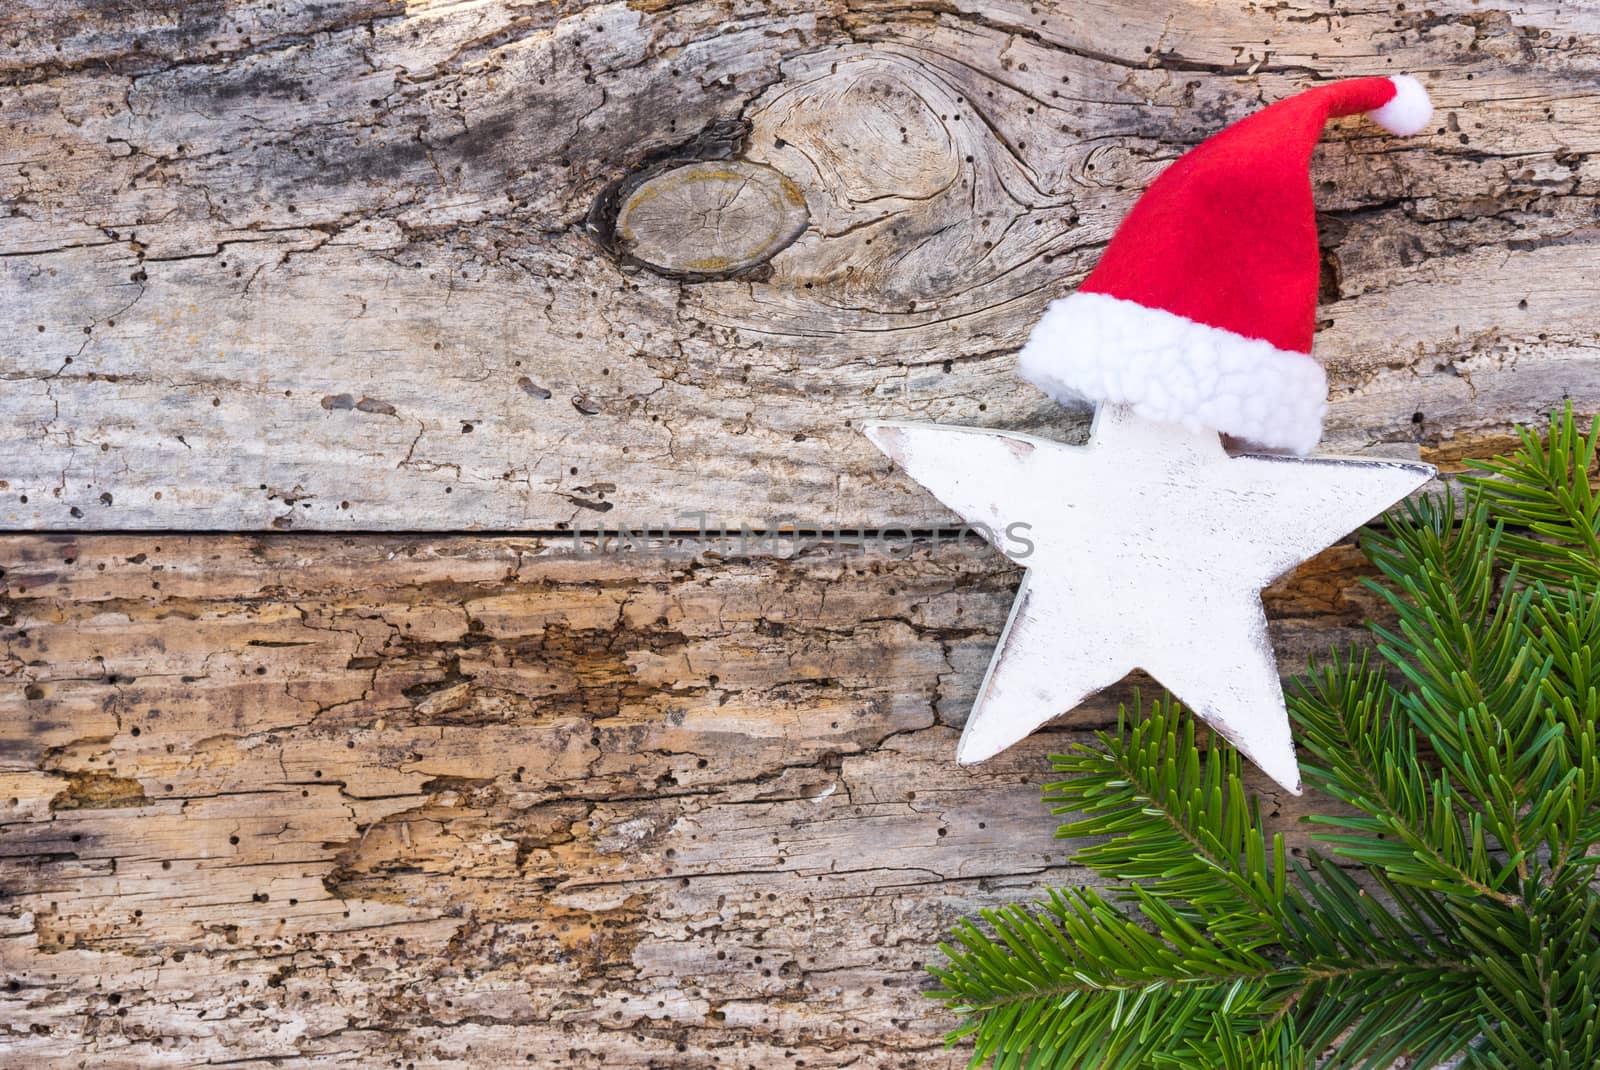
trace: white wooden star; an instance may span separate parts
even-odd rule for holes
[[[1005,431],[885,422],[868,424],[864,432],[886,455],[1027,571],[958,746],[957,761],[968,765],[991,757],[1137,668],[1147,671],[1284,788],[1298,795],[1301,785],[1284,699],[1259,593],[1264,586],[1431,479],[1436,471],[1426,464],[1334,458],[1226,454],[1217,433],[1139,418],[1124,406],[1100,405],[1086,446],[1073,446]],[[1032,542],[1031,551],[1006,531],[1011,530]]]

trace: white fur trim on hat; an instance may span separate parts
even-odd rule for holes
[[[1019,355],[1019,374],[1059,402],[1105,401],[1129,404],[1137,413],[1152,419],[1214,429],[1263,447],[1306,454],[1319,442],[1326,406],[1327,380],[1322,366],[1307,354],[1283,350],[1266,342],[1100,293],[1078,292],[1050,303]]]
[[[1397,75],[1389,77],[1396,89],[1395,95],[1385,104],[1369,113],[1373,121],[1392,133],[1402,136],[1409,136],[1418,133],[1426,127],[1432,115],[1433,106],[1425,89],[1417,79],[1409,75]]]

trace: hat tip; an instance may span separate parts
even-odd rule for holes
[[[1424,87],[1414,76],[1404,74],[1389,77],[1395,88],[1395,93],[1385,104],[1369,113],[1373,120],[1391,133],[1401,136],[1409,136],[1420,132],[1426,127],[1433,113],[1432,103]]]

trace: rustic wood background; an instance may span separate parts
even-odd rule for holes
[[[515,0],[3,0],[0,4],[0,680],[0,1066],[959,1067],[939,1040],[954,1021],[920,994],[939,939],[955,917],[1078,879],[1037,800],[1049,752],[1114,716],[1114,695],[975,771],[952,766],[953,745],[1018,577],[995,553],[893,531],[950,521],[856,432],[863,418],[918,418],[1077,436],[1086,424],[1014,379],[1012,355],[1046,300],[1073,288],[1145,183],[1189,144],[1318,78],[1411,71],[1439,105],[1433,130],[1399,141],[1358,120],[1335,123],[1314,164],[1325,263],[1319,352],[1334,384],[1325,450],[1420,457],[1454,470],[1566,398],[1600,409],[1600,6],[1573,2],[1217,3],[1187,0],[520,3]],[[1313,561],[1268,597],[1282,664],[1356,640],[1373,603],[1348,545]],[[854,546],[823,537],[756,548],[672,535],[618,554],[580,553],[573,527],[695,528],[783,522],[885,531]]]

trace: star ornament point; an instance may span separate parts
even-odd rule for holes
[[[1086,445],[1073,446],[1022,434],[987,429],[885,422],[868,424],[863,431],[893,462],[1027,571],[957,748],[959,764],[987,760],[1137,668],[1150,674],[1284,788],[1298,795],[1301,785],[1285,702],[1261,600],[1261,589],[1430,480],[1436,471],[1426,463],[1226,453],[1216,432],[1147,420],[1123,406],[1101,404]]]

